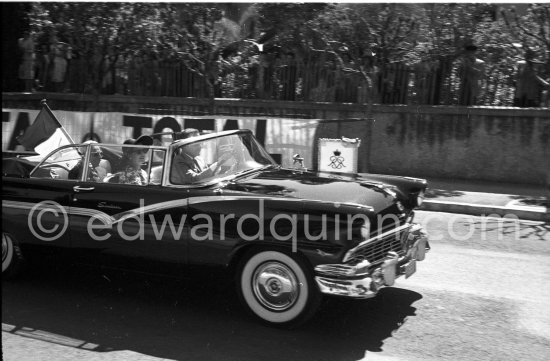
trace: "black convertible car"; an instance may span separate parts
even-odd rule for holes
[[[68,256],[75,260],[92,264],[153,273],[168,264],[183,273],[191,266],[225,267],[234,274],[237,291],[244,305],[258,318],[272,325],[296,326],[312,316],[324,294],[362,299],[375,296],[380,288],[393,285],[398,276],[410,277],[416,270],[416,262],[423,260],[429,247],[426,235],[421,227],[413,222],[415,208],[421,204],[427,184],[425,180],[381,175],[323,173],[279,167],[247,129],[209,134],[183,140],[177,140],[166,146],[83,144],[63,146],[42,159],[24,157],[3,159],[2,242],[2,277],[15,276],[32,257],[45,255]],[[140,154],[139,182],[121,182],[118,166],[130,154]],[[200,176],[188,179],[174,176],[190,170],[180,168],[186,161],[191,169],[199,160],[209,169]],[[94,162],[94,157],[100,157],[102,162]]]

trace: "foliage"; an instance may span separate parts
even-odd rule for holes
[[[99,3],[45,2],[33,4],[29,16],[32,28],[39,34],[42,43],[48,43],[53,35],[70,45],[77,56],[87,64],[87,72],[91,77],[88,86],[98,91],[106,74],[114,74],[115,67],[122,64],[126,66],[137,58],[143,58],[147,68],[155,73],[160,61],[169,60],[196,74],[207,86],[207,96],[263,96],[259,82],[278,83],[281,79],[263,79],[281,71],[290,61],[309,69],[320,67],[334,72],[336,78],[356,76],[371,90],[369,100],[385,86],[396,86],[385,74],[397,67],[407,67],[409,73],[400,86],[420,86],[420,81],[438,85],[437,94],[425,101],[450,104],[457,101],[458,77],[457,68],[466,44],[478,44],[477,56],[486,63],[485,93],[481,95],[485,104],[502,105],[511,102],[518,61],[525,57],[526,48],[535,51],[537,60],[545,64],[542,76],[548,79],[550,75],[550,4],[530,4],[523,13],[507,6],[477,3],[259,3],[242,6],[239,11],[256,18],[254,28],[243,31],[238,14],[230,19],[224,16],[224,6],[213,3]],[[307,92],[307,87],[319,86],[317,81],[305,81],[302,74],[296,73],[297,92]]]
[[[525,58],[529,50],[534,52],[533,60],[537,60],[547,65],[543,68],[546,78],[550,78],[550,4],[530,4],[527,9],[526,14],[520,15],[516,10],[514,6],[507,11],[502,11],[502,18],[508,30],[516,48],[516,52]]]
[[[263,32],[262,36],[259,40],[262,44],[269,41],[289,50],[295,48],[299,48],[304,36],[304,24],[314,19],[322,13],[334,9],[334,6],[322,3],[263,3],[254,5],[258,14],[259,25]]]
[[[502,11],[503,18],[513,38],[524,46],[534,49],[541,49],[544,53],[550,51],[550,4],[530,4],[525,15],[520,15],[513,6],[507,11]]]
[[[104,76],[109,72],[113,73],[118,62],[124,62],[138,58],[144,58],[153,63],[160,58],[166,59],[176,57],[183,52],[191,54],[200,54],[197,60],[211,49],[214,42],[212,29],[214,22],[220,19],[220,13],[206,6],[197,4],[143,3],[68,3],[34,3],[31,12],[31,25],[43,44],[51,43],[55,37],[71,46],[75,55],[86,62],[88,73],[91,77],[89,86],[96,90],[100,89]]]

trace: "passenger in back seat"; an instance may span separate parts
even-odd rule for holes
[[[129,184],[138,185],[148,185],[148,174],[140,167],[148,160],[150,152],[149,146],[153,145],[153,138],[147,135],[143,135],[136,139],[127,139],[124,143],[124,145],[139,145],[148,146],[143,148],[131,147],[123,147],[123,156],[118,166],[119,171],[117,173],[108,175],[104,181],[111,183]]]
[[[107,160],[103,160],[103,154],[99,146],[93,146],[91,150],[89,168],[87,174],[87,181],[102,182],[105,177],[110,170],[110,164]],[[68,178],[71,179],[80,179],[82,175],[84,158],[83,158],[69,171]],[[98,144],[94,141],[90,140],[83,143],[84,144]]]

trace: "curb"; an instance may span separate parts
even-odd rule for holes
[[[546,222],[550,222],[550,213],[543,207],[513,207],[484,205],[467,203],[462,203],[445,201],[429,200],[425,200],[419,210],[441,212],[456,213],[480,216],[496,215],[501,217],[505,217],[510,215],[514,215],[521,219],[528,220]]]

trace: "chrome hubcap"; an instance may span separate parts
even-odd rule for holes
[[[262,305],[268,309],[274,311],[283,311],[293,306],[297,299],[299,294],[299,284],[295,274],[290,268],[283,264],[276,262],[269,262],[261,265],[256,269],[252,279],[252,285],[255,296]]]

